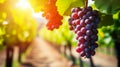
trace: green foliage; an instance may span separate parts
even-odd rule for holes
[[[68,9],[71,4],[73,0],[68,0],[70,1],[64,0],[57,0],[56,5],[61,16],[62,15],[63,15],[67,9]]]
[[[112,25],[114,21],[113,22],[113,18],[112,15],[108,15],[101,13],[100,17],[101,19],[101,21],[99,23],[99,27],[105,26]]]
[[[106,26],[108,27],[103,26],[102,28],[98,29],[99,33],[98,34],[98,38],[99,36],[98,42],[100,46],[104,46],[107,47],[105,46],[109,47],[113,47],[114,46],[114,42],[111,36],[111,32],[110,34],[112,28],[114,27],[112,26]]]
[[[20,6],[22,5],[18,6],[17,5],[19,2],[19,0],[0,0],[0,49],[2,49],[3,45],[9,46],[14,45],[18,45],[18,44],[22,45],[19,43],[31,42],[36,35],[37,24],[36,23],[34,18],[32,17],[33,11],[31,7],[28,7],[24,9],[23,7]]]
[[[120,1],[118,0],[94,0],[95,2],[96,7],[99,9],[101,9],[99,10],[103,12],[104,13],[111,14],[118,13],[116,12],[120,11]]]
[[[83,7],[85,2],[85,0],[68,0],[70,1],[64,0],[57,0],[56,5],[58,8],[59,13],[62,15],[70,15],[71,11],[70,13],[71,9],[71,8],[78,7]]]

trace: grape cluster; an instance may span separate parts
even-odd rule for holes
[[[90,57],[95,55],[95,48],[99,47],[97,46],[99,45],[95,42],[98,40],[97,32],[98,33],[97,29],[98,23],[100,20],[98,13],[98,12],[97,10],[93,10],[92,7],[89,6],[85,8],[78,8],[80,7],[74,8],[71,10],[72,13],[68,21],[69,21],[70,29],[71,30],[73,30],[74,31],[76,35],[76,39],[78,40],[78,47],[76,49],[77,52],[81,54],[79,55],[82,57],[90,58]]]
[[[43,16],[46,17],[46,18],[48,21],[46,25],[46,27],[50,30],[52,30],[56,28],[60,28],[59,27],[62,23],[62,21],[61,21],[63,17],[61,16],[60,15],[57,10],[57,6],[54,4],[56,4],[56,0],[48,0],[48,4],[47,2],[45,5],[46,8],[44,8],[44,12]]]

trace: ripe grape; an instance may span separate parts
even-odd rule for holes
[[[88,6],[89,7],[81,8],[80,7],[74,8],[72,9],[71,12],[72,13],[71,16],[68,21],[69,21],[69,23],[70,27],[74,27],[69,29],[71,30],[72,28],[72,31],[73,29],[76,35],[76,40],[78,40],[77,46],[78,46],[76,49],[76,50],[80,55],[82,57],[90,58],[90,57],[95,55],[95,48],[99,47],[97,46],[99,45],[95,42],[98,40],[97,32],[98,34],[97,27],[100,20],[99,15],[97,10],[93,10],[92,7]]]
[[[46,27],[50,30],[52,30],[56,28],[60,28],[59,27],[62,23],[62,21],[61,21],[63,17],[58,13],[56,3],[57,0],[52,1],[54,0],[49,0],[49,2],[44,5],[47,7],[42,10],[44,11],[43,15],[48,21],[46,25]],[[70,21],[69,24],[72,25],[71,23],[72,19],[68,20]],[[51,11],[51,9],[52,9],[52,10]]]

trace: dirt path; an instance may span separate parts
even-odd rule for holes
[[[47,43],[43,40],[40,38],[35,38],[34,42],[31,44],[33,44],[31,50],[32,48],[30,55],[29,53],[25,61],[21,66],[22,67],[70,67],[68,60],[67,60],[63,57],[61,56],[59,52],[57,52],[55,48],[51,47],[49,43]]]
[[[43,40],[44,39],[39,38],[35,38],[32,44],[31,49],[29,54],[28,52],[28,54],[23,62],[20,66],[21,67],[70,67],[70,61],[69,61],[65,58],[61,56],[61,55],[57,50],[56,52],[56,48],[52,47],[51,44],[48,43]],[[114,57],[107,56],[103,54],[97,53],[93,58],[94,63],[96,67],[117,67],[117,59]],[[1,51],[0,52],[0,67],[4,67],[5,61],[5,50]],[[83,61],[86,62],[90,61],[88,59],[87,61],[84,57]],[[77,55],[79,54],[76,54],[75,49],[73,51],[74,55]]]
[[[117,67],[117,60],[114,56],[104,55],[106,54],[96,52],[96,55],[94,56],[92,56],[93,62],[95,66],[96,67]],[[90,65],[90,63],[89,59],[83,58],[82,59],[83,61],[89,65]],[[75,55],[78,59],[78,53],[75,52],[75,49],[73,49],[74,56]]]
[[[4,67],[5,59],[6,55],[5,57],[5,50],[1,51],[0,52],[0,67]]]

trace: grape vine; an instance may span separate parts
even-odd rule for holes
[[[46,25],[49,30],[52,30],[56,28],[60,28],[58,27],[62,24],[61,19],[62,21],[62,16],[60,16],[57,10],[57,8],[55,4],[56,4],[56,0],[49,0],[49,2],[45,4],[46,7],[45,8],[43,16],[45,16],[47,20],[48,20],[47,25]]]
[[[95,55],[95,48],[99,47],[97,46],[99,45],[95,42],[98,40],[97,32],[98,33],[97,29],[98,23],[100,20],[98,13],[98,12],[97,10],[93,10],[92,7],[88,6],[89,7],[81,8],[79,7],[71,9],[72,14],[71,15],[68,21],[69,21],[70,29],[70,30],[74,30],[75,34],[76,34],[76,38],[78,41],[78,48],[77,46],[76,50],[79,54],[80,52],[80,56],[83,57],[85,56],[86,58],[90,58],[90,57]]]

